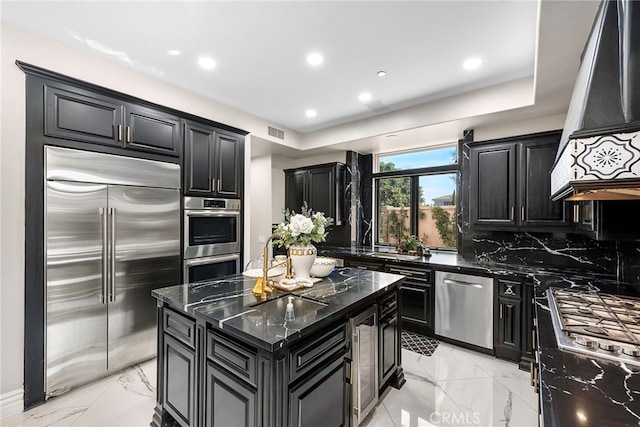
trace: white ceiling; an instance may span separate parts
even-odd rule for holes
[[[5,1],[0,4],[2,20],[77,48],[86,50],[160,79],[240,109],[303,134],[362,119],[377,118],[385,114],[373,112],[357,99],[360,93],[366,91],[394,111],[424,104],[469,91],[528,77],[540,72],[540,52],[536,71],[536,50],[538,22],[538,2],[525,0],[397,1],[136,1],[40,1]],[[567,53],[561,36],[574,37],[572,26],[578,26],[580,35],[591,25],[596,2],[545,0],[540,18],[541,34],[548,24],[560,52]],[[575,74],[567,76],[561,73],[575,73],[577,59],[572,56],[570,68],[555,63],[547,66],[561,71],[557,78],[565,85],[572,85]],[[199,55],[208,55],[216,61],[216,68],[207,72],[196,63]],[[484,62],[476,71],[464,70],[461,64],[471,56],[480,57]],[[316,68],[308,65],[305,58],[309,52],[321,52],[325,62]],[[573,55],[578,56],[586,36],[570,43]],[[570,88],[562,87],[563,101],[568,106]],[[305,109],[317,109],[316,118],[305,117]],[[167,55],[169,49],[180,49],[180,56]],[[547,46],[546,56],[553,55],[554,46]],[[388,73],[383,78],[375,75],[380,69]]]

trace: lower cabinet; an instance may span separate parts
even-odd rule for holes
[[[165,333],[164,338],[163,367],[163,396],[162,403],[165,410],[177,421],[184,426],[196,425],[195,421],[196,399],[196,358],[194,350]]]
[[[385,271],[391,273],[407,276],[400,288],[401,296],[402,329],[420,334],[432,336],[434,332],[434,320],[435,298],[433,284],[433,270],[393,264],[395,265],[386,265]]]
[[[349,376],[347,358],[348,353],[344,353],[334,361],[314,373],[310,378],[289,390],[289,426],[304,427],[341,427],[350,425],[350,386],[347,380]]]
[[[165,306],[159,310],[158,387],[157,405],[152,426],[177,425],[184,427],[218,426],[263,427],[346,427],[351,425],[355,405],[353,391],[358,381],[374,384],[377,374],[380,388],[374,391],[376,395],[389,384],[399,389],[405,382],[401,366],[401,355],[399,322],[400,310],[398,302],[399,289],[395,287],[372,301],[356,307],[342,318],[335,320],[300,339],[271,349],[260,346],[226,331],[214,328],[210,323],[184,315]],[[376,313],[380,320],[377,325],[378,347],[370,348],[378,355],[378,365],[372,369],[370,365],[362,364],[359,378],[353,358],[352,316],[363,311]]]
[[[533,284],[529,281],[510,278],[497,277],[496,282],[496,292],[494,326],[494,348],[495,356],[519,363],[521,369],[529,369],[530,362],[534,359],[533,351],[535,335],[533,329],[533,315],[534,311],[533,298]]]
[[[499,306],[498,311],[498,337],[495,343],[495,353],[500,356],[515,360],[519,360],[521,353],[521,328],[522,306],[522,301],[516,299],[499,296],[498,301]]]
[[[397,311],[389,315],[382,317],[379,324],[379,385],[381,390],[387,381],[395,374],[399,363],[397,350],[400,344],[400,332],[398,326],[398,316]]]
[[[250,427],[261,425],[258,410],[258,394],[257,389],[251,387],[235,377],[228,374],[211,362],[207,362],[206,373],[206,384],[204,404],[206,426],[239,426]]]

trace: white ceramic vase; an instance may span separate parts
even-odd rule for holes
[[[315,260],[317,252],[316,247],[310,244],[306,246],[298,245],[291,245],[289,248],[289,253],[291,260],[291,266],[293,270],[295,279],[310,279],[310,270]]]

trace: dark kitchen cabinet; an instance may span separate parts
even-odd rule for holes
[[[549,132],[540,134],[470,144],[470,192],[469,197],[472,228],[486,230],[564,231],[570,231],[568,211],[563,201],[550,201],[550,171],[554,161],[560,137],[560,132]]]
[[[335,225],[341,225],[344,220],[346,204],[345,195],[345,165],[341,163],[331,163],[296,169],[285,169],[285,208],[299,213],[304,202],[315,212],[323,212],[327,216],[333,218]]]
[[[600,200],[598,201],[583,201],[575,202],[573,214],[574,230],[577,234],[580,234],[596,240],[637,240],[640,236],[640,222],[637,221],[637,213],[640,209],[640,200]]]
[[[172,156],[179,156],[181,143],[180,121],[178,117],[163,111],[121,100],[114,97],[60,83],[45,83],[45,136],[109,146]]]
[[[496,357],[507,359],[519,363],[521,369],[529,369],[530,363],[534,358],[533,351],[535,339],[533,321],[535,309],[534,305],[533,286],[532,281],[501,277],[495,277],[496,296],[494,330],[494,349]]]
[[[535,304],[533,283],[529,281],[525,281],[524,283],[522,303],[522,332],[521,347],[522,353],[520,361],[520,369],[526,370],[530,369],[531,364],[535,359],[534,353],[535,349],[535,341],[536,339],[534,321],[535,315]]]
[[[397,370],[400,365],[400,332],[398,313],[398,300],[396,292],[391,292],[391,294],[380,300],[378,304],[379,310],[378,338],[379,352],[378,358],[379,370],[379,390],[381,391],[386,387],[387,383],[397,372]]]
[[[183,169],[185,174],[184,187],[185,195],[208,197],[217,197],[238,198],[241,194],[243,168],[242,147],[244,137],[203,124],[192,122],[187,122],[184,129],[185,141],[185,148]]]
[[[163,399],[162,404],[165,410],[175,419],[183,425],[196,425],[195,421],[196,403],[196,386],[197,382],[196,377],[196,358],[194,350],[183,344],[168,334],[164,334],[163,369]]]
[[[522,308],[522,301],[517,299],[499,296],[498,301],[497,337],[495,344],[495,352],[496,356],[518,361],[521,354],[521,340],[522,334],[521,330]]]
[[[401,296],[401,303],[402,329],[424,335],[433,336],[434,332],[434,321],[435,299],[433,284],[433,272],[429,269],[422,269],[411,266],[399,265],[393,265],[385,266],[385,271],[391,273],[404,275],[406,278],[400,288]]]
[[[259,419],[258,402],[259,398],[257,390],[227,373],[212,362],[207,362],[206,373],[206,384],[204,408],[205,412],[205,426],[238,426],[251,427],[262,425]]]
[[[155,152],[170,155],[179,155],[181,144],[180,119],[178,117],[146,107],[128,103],[125,106],[125,119],[123,140],[126,147],[143,151]]]
[[[345,427],[350,425],[350,404],[351,400],[349,380],[350,368],[347,358],[348,353],[343,353],[337,358],[317,371],[307,380],[289,389],[289,427]]]
[[[512,226],[516,225],[515,211],[516,201],[516,143],[504,143],[479,146],[471,146],[470,151],[470,200],[472,220],[472,225],[485,225]]]

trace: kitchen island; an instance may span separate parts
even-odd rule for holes
[[[374,383],[376,398],[389,385],[399,388],[404,382],[401,360],[398,290],[404,276],[349,268],[341,268],[313,286],[290,293],[276,292],[263,301],[251,293],[256,280],[239,275],[212,281],[178,285],[152,291],[158,302],[158,375],[156,408],[152,425],[213,426],[346,426],[363,414],[354,402],[358,380],[363,387]],[[359,336],[352,320],[365,311],[373,314],[375,334]],[[292,303],[294,319],[289,313],[285,321],[288,303]]]

